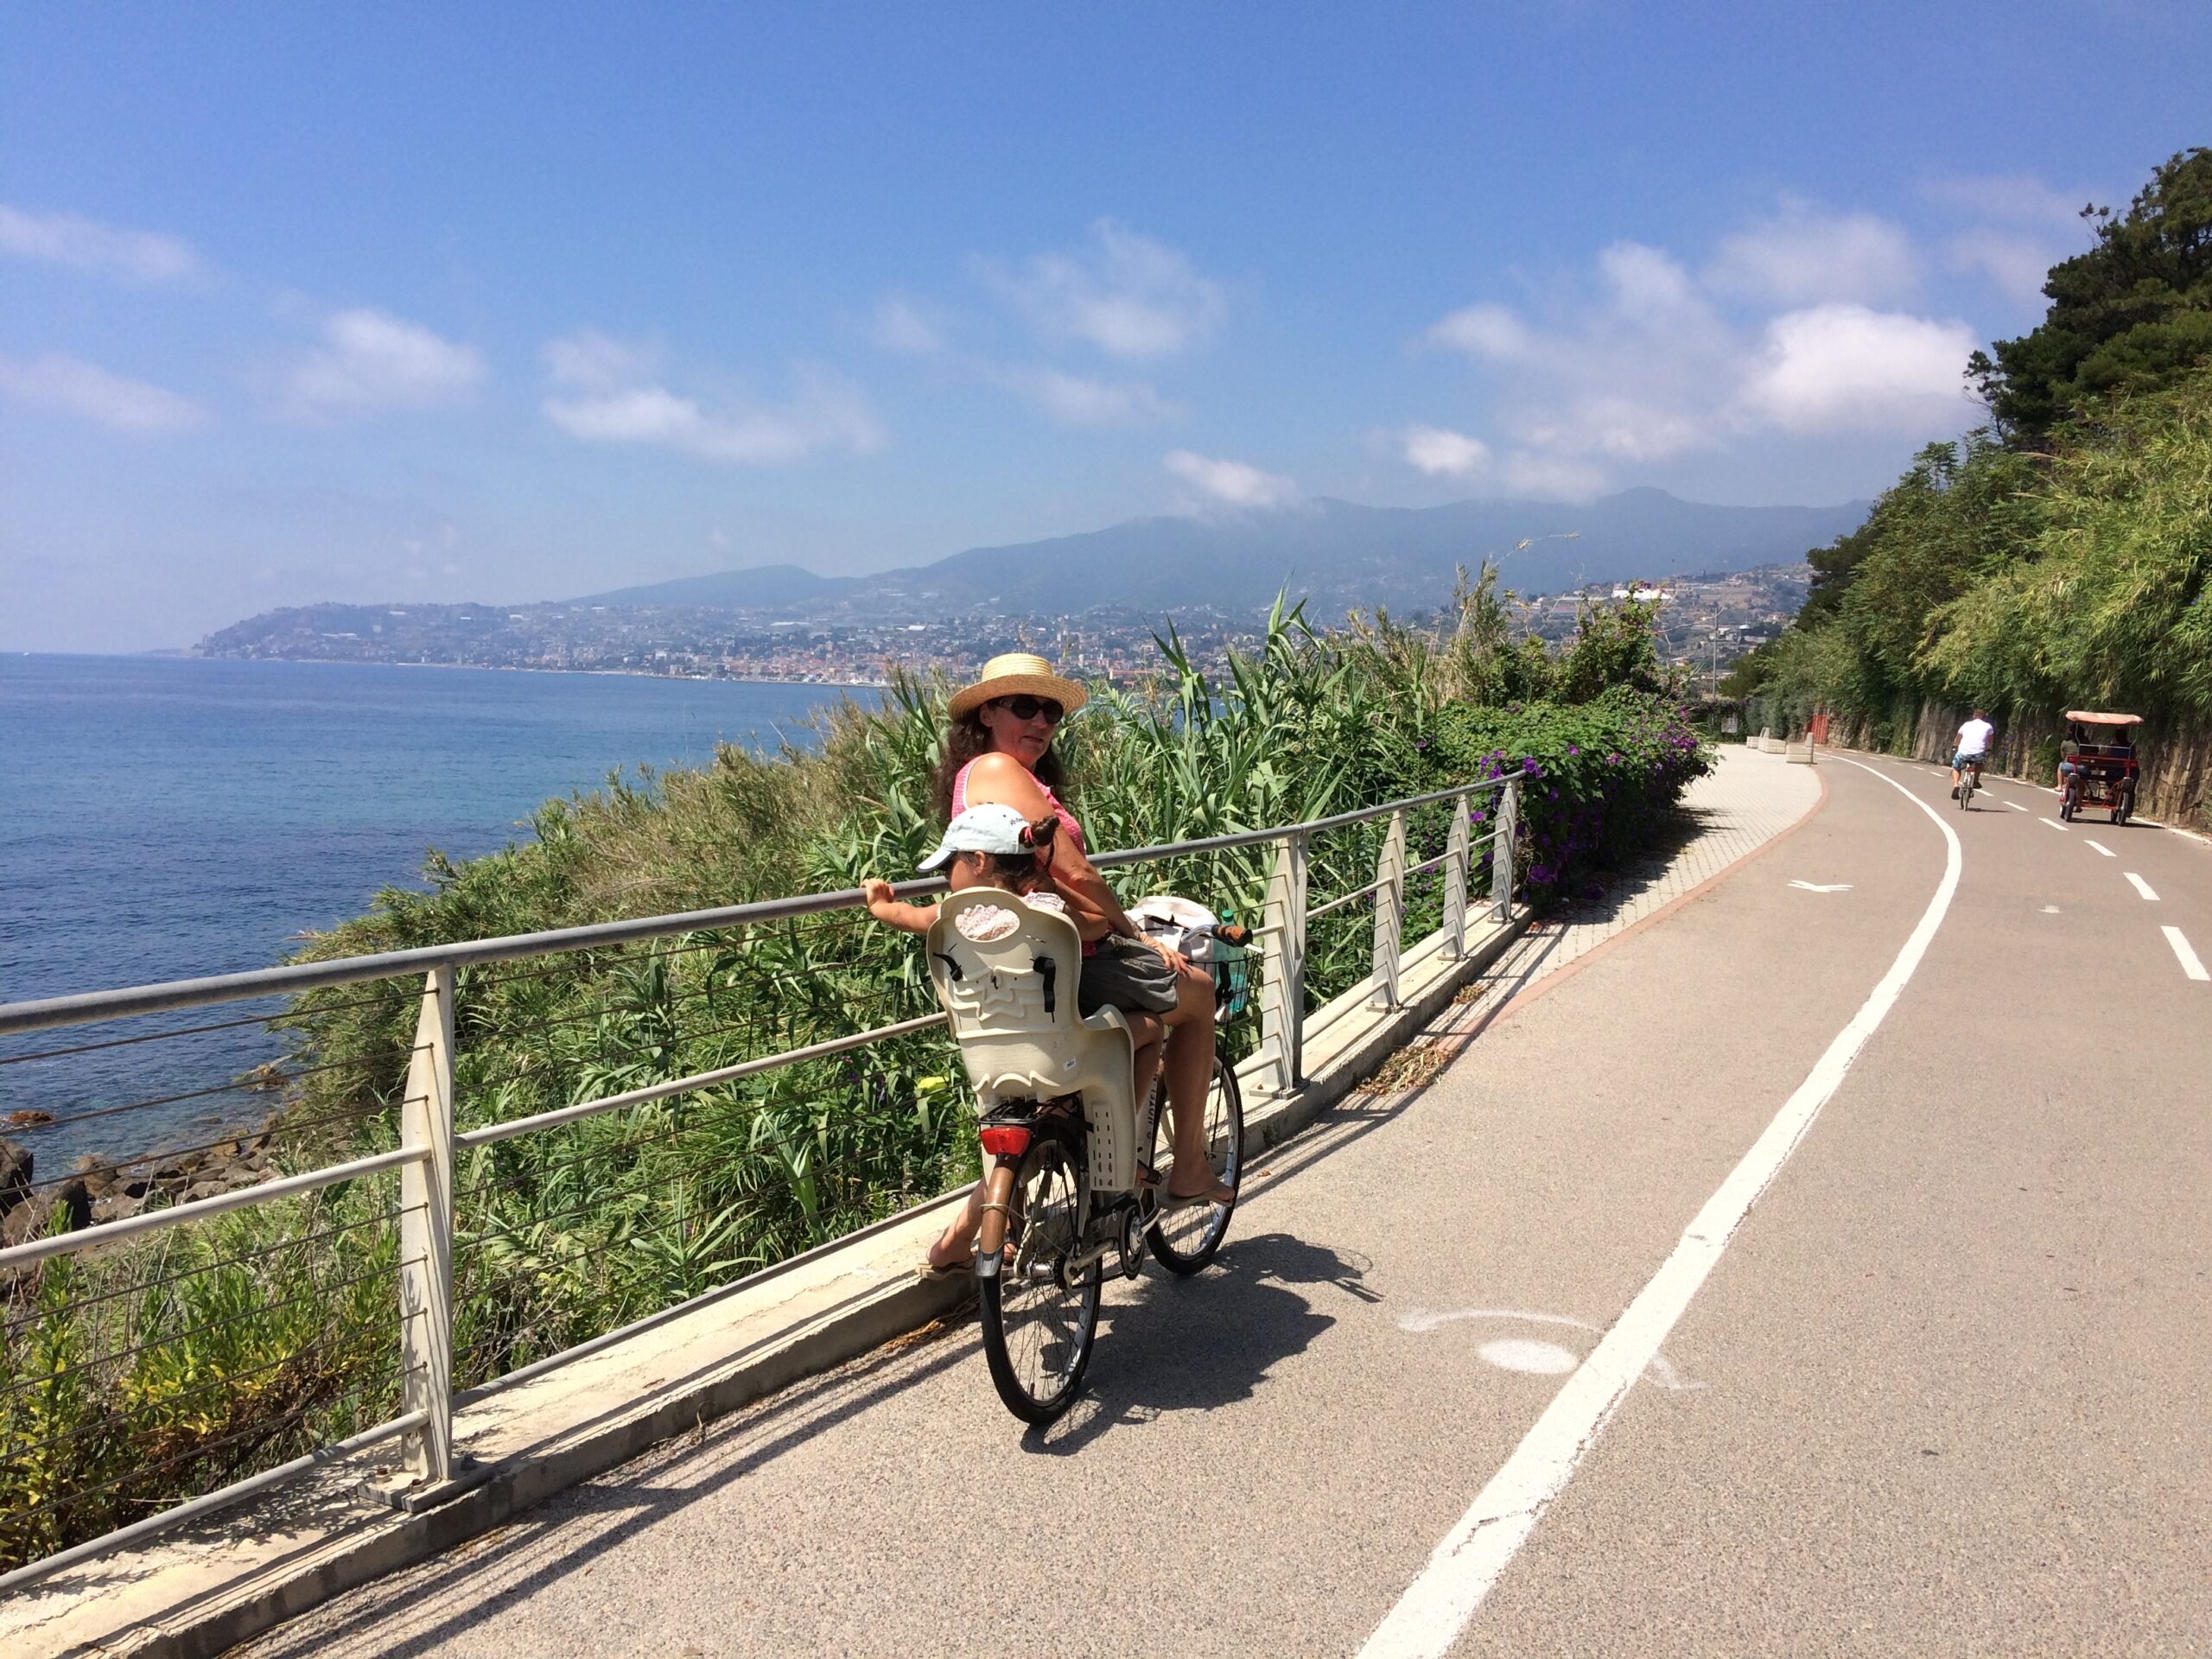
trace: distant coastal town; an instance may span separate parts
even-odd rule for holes
[[[1265,615],[1232,614],[1202,606],[1160,613],[1104,606],[1067,615],[1006,614],[982,609],[925,620],[889,620],[844,601],[771,614],[707,607],[572,603],[317,605],[275,610],[213,633],[192,654],[221,658],[477,667],[803,683],[882,684],[894,667],[961,677],[1001,651],[1033,648],[1079,673],[1128,683],[1159,668],[1153,640],[1172,625],[1196,664],[1217,672],[1230,652],[1257,645]],[[1777,634],[1804,600],[1811,570],[1802,562],[1726,574],[1670,578],[1659,584],[1600,584],[1556,594],[1516,597],[1527,631],[1555,642],[1572,632],[1582,606],[1640,597],[1659,601],[1665,642],[1673,658],[1702,677],[1716,677],[1748,650]],[[1402,620],[1434,623],[1435,613]]]

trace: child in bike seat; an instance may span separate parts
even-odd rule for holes
[[[1039,868],[1039,848],[1058,828],[1052,818],[1033,827],[1012,807],[993,803],[970,807],[954,817],[938,849],[919,866],[925,873],[943,868],[951,892],[987,886],[1013,893],[1034,907],[1067,914],[1067,906]],[[973,1262],[975,1234],[982,1218],[980,1186],[929,1252],[926,1274],[963,1271]],[[936,918],[935,904],[912,904],[895,899],[889,881],[870,877],[861,885],[866,906],[875,920],[903,931],[925,936]],[[1165,1030],[1153,1012],[1124,1007],[1122,1010],[1134,1045],[1135,1098],[1144,1101],[1158,1068]],[[1018,918],[1004,906],[984,905],[965,909],[953,923],[964,937],[982,942],[1006,937],[1019,926]]]

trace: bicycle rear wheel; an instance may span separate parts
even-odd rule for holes
[[[1011,1413],[1031,1424],[1047,1424],[1066,1411],[1077,1394],[1096,1343],[1102,1274],[1099,1260],[1071,1273],[1066,1264],[1079,1243],[1084,1196],[1083,1176],[1061,1141],[1040,1137],[1028,1150],[1018,1168],[1009,1206],[1007,1247],[997,1272],[979,1279],[981,1325],[984,1349],[995,1388]]]
[[[1164,1185],[1158,1198],[1163,1208],[1146,1234],[1150,1249],[1170,1270],[1182,1276],[1195,1274],[1211,1262],[1220,1247],[1235,1208],[1235,1202],[1191,1205],[1169,1209]],[[1239,1184],[1243,1165],[1243,1117],[1241,1093],[1233,1067],[1217,1052],[1208,1095],[1205,1131],[1214,1176],[1232,1187]],[[1151,1166],[1164,1172],[1172,1160],[1172,1139],[1166,1111],[1162,1110],[1156,1119]]]

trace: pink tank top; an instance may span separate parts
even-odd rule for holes
[[[1052,790],[1040,780],[1035,780],[1050,804],[1064,831],[1071,836],[1079,852],[1088,854],[1084,833],[1078,822],[1059,800]],[[950,803],[950,812],[956,816],[967,809],[966,783],[976,761],[971,760],[961,768],[954,779]]]

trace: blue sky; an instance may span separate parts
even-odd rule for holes
[[[321,598],[518,601],[769,562],[859,572],[1163,512],[1288,512],[1314,495],[1410,505],[1480,494],[1573,496],[1646,483],[1707,501],[1826,503],[1876,493],[1921,443],[1972,424],[1957,373],[1971,346],[2033,323],[2044,265],[2082,245],[2082,201],[2121,203],[2176,149],[2211,140],[2212,10],[2198,4],[2022,3],[1999,6],[1272,5],[637,7],[9,6],[0,16],[0,648],[115,651],[181,645],[250,612]]]

